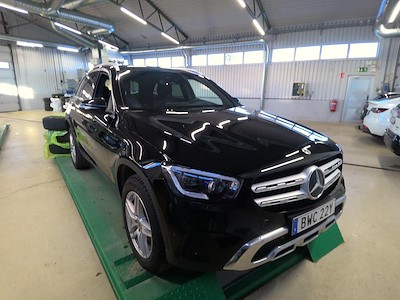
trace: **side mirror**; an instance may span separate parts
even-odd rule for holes
[[[239,99],[235,97],[232,97],[233,102],[238,106],[243,106]]]
[[[86,100],[82,101],[79,105],[79,108],[85,110],[105,110],[107,106],[107,104],[106,100],[103,99],[105,98],[93,98],[95,99]]]

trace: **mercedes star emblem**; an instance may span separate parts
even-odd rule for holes
[[[310,199],[314,200],[319,198],[322,194],[324,190],[325,180],[324,174],[322,170],[320,168],[316,168],[311,170],[309,177],[308,184],[308,194]]]

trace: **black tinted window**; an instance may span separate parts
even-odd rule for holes
[[[212,82],[200,76],[188,73],[178,73],[162,71],[146,71],[129,76],[125,76],[121,82],[121,89],[125,104],[131,109],[177,109],[225,107],[235,106],[228,95],[227,95],[218,87]]]
[[[85,77],[82,81],[77,93],[77,96],[83,100],[89,100],[93,98],[93,94],[95,86],[95,80],[97,76],[97,73],[93,73],[85,76]]]

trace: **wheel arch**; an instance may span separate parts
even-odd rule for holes
[[[167,231],[166,227],[166,223],[159,203],[156,195],[149,180],[140,167],[130,160],[126,158],[120,158],[116,164],[115,171],[115,181],[118,187],[118,190],[121,196],[124,184],[129,177],[133,175],[138,175],[141,179],[149,193],[154,206],[156,211],[157,216],[161,229],[167,256],[171,249]]]

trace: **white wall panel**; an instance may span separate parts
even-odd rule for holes
[[[0,68],[0,112],[11,111],[15,111],[19,110],[19,106],[17,94],[17,90],[15,82],[15,75],[12,62],[12,57],[10,49],[8,46],[0,46],[0,62],[5,62],[9,64],[9,69]]]
[[[77,69],[86,69],[85,58],[83,54],[75,53],[61,52],[55,49],[49,48],[36,48],[14,47],[14,58],[16,66],[16,73],[22,108],[23,110],[32,109],[39,109],[43,108],[43,97],[49,97],[55,93],[63,93],[67,87],[65,83],[68,79],[78,79]]]

